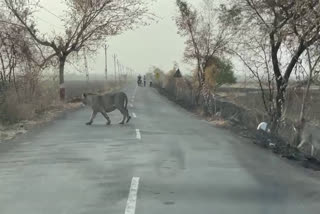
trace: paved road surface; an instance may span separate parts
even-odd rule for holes
[[[257,214],[278,213],[299,214],[304,213],[311,214],[320,212],[320,180],[317,174],[295,166],[265,151],[226,131],[215,128],[168,101],[151,88],[138,88],[135,92],[133,84],[127,91],[130,99],[135,96],[129,111],[136,116],[128,125],[122,126],[115,123],[121,120],[118,112],[111,114],[113,125],[106,128],[103,117],[99,116],[92,127],[85,126],[90,114],[89,109],[84,109],[71,113],[43,128],[9,143],[0,144],[0,214],[124,214],[161,214],[165,213],[180,214],[216,214],[230,213]]]

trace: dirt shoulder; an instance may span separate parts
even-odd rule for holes
[[[4,141],[10,140],[20,135],[22,135],[35,128],[45,124],[57,118],[58,117],[62,114],[68,111],[73,111],[81,108],[81,103],[79,102],[75,102],[77,103],[67,103],[50,107],[49,109],[41,114],[37,115],[34,119],[21,121],[17,123],[8,125],[0,124],[0,143]]]
[[[316,171],[320,171],[320,163],[317,159],[307,156],[300,151],[295,148],[290,147],[288,143],[280,137],[272,136],[257,130],[253,128],[248,128],[247,124],[241,121],[249,121],[249,117],[243,120],[239,120],[234,117],[224,117],[223,114],[217,115],[213,117],[208,117],[203,114],[203,110],[199,107],[193,107],[181,101],[177,100],[164,90],[158,88],[158,92],[162,95],[166,97],[173,102],[177,104],[196,115],[200,119],[204,119],[209,122],[212,126],[229,130],[233,133],[244,138],[248,139],[248,141],[269,151],[274,153],[274,154],[292,161],[292,163],[302,166],[302,167],[311,169]],[[227,111],[227,108],[224,110]]]

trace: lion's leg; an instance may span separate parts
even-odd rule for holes
[[[97,113],[96,111],[93,111],[89,122],[86,123],[86,125],[91,125],[92,124],[95,117],[96,117]]]
[[[109,117],[106,112],[101,112],[101,113],[105,118],[108,122],[107,121],[107,125],[110,125],[111,123],[111,121]]]
[[[126,117],[126,113],[124,109],[119,109],[119,110],[123,116],[123,120],[119,123],[121,124],[124,124]]]
[[[126,123],[128,123],[130,121],[131,117],[129,114],[129,112],[127,108],[126,111],[127,119]]]

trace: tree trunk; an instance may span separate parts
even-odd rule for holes
[[[59,90],[60,99],[61,101],[65,101],[65,96],[66,92],[64,82],[64,71],[66,58],[62,57],[60,58],[59,59],[59,84],[60,92]]]
[[[276,134],[278,131],[278,130],[282,115],[284,102],[284,96],[285,90],[281,89],[277,91],[276,102],[276,108],[271,119],[271,132]]]
[[[305,49],[306,49],[302,42],[301,43],[296,53],[292,58],[290,63],[289,63],[283,78],[280,72],[279,63],[277,58],[277,54],[276,49],[272,51],[273,57],[272,57],[277,86],[276,107],[276,112],[274,113],[274,117],[272,118],[272,122],[271,131],[275,133],[277,133],[281,119],[283,111],[283,107],[285,102],[285,98],[284,98],[287,86],[289,81],[290,75],[292,72],[298,61],[298,60]]]
[[[309,96],[310,88],[312,82],[313,74],[314,67],[316,66],[320,58],[319,56],[314,65],[312,65],[310,53],[308,48],[307,50],[307,54],[309,70],[309,75],[305,92],[303,95],[303,97],[301,109],[298,123],[296,129],[296,133],[293,142],[293,146],[297,147],[301,141],[301,136],[305,126],[306,121],[305,120],[306,101]]]
[[[198,56],[197,59],[197,80],[199,85],[198,86],[197,93],[196,91],[195,99],[196,105],[197,105],[201,104],[199,103],[201,94],[202,86],[202,80],[201,73],[200,60]]]

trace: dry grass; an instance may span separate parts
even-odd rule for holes
[[[220,119],[215,119],[209,122],[211,123],[211,124],[217,127],[223,128],[227,128],[231,126],[230,122],[226,120]]]
[[[0,110],[1,114],[0,119],[1,123],[10,124],[16,123],[22,120],[31,120],[45,112],[53,108],[56,108],[63,105],[59,102],[57,86],[55,82],[45,79],[38,80],[33,82],[29,81],[22,77],[16,84],[6,89],[3,94],[3,97],[0,103]]]
[[[122,84],[111,82],[97,81],[91,82],[88,87],[85,81],[75,81],[67,82],[66,87],[68,101],[77,101],[75,102],[69,102],[63,103],[59,101],[58,92],[58,84],[49,80],[42,80],[34,92],[34,96],[28,96],[29,93],[25,93],[25,91],[21,91],[17,92],[15,88],[10,88],[1,96],[0,103],[0,140],[9,140],[20,134],[24,134],[28,130],[36,126],[52,120],[63,111],[75,109],[80,107],[81,103],[79,98],[83,92],[106,92],[119,89]]]
[[[0,109],[1,113],[1,121],[5,122],[6,123],[15,123],[21,120],[27,120],[31,119],[35,116],[36,112],[36,106],[34,103],[30,102],[24,102],[25,98],[21,99],[17,93],[16,93],[14,89],[8,89],[4,94],[4,100],[2,104]]]
[[[71,107],[59,101],[59,97],[58,94],[59,88],[57,83],[49,79],[45,79],[38,82],[36,86],[32,88],[32,94],[25,84],[18,88],[12,87],[6,90],[3,94],[2,98],[0,102],[0,121],[4,124],[12,124],[17,123],[20,121],[37,119],[37,117],[41,117],[42,115],[52,111],[58,110]],[[75,97],[79,99],[84,92],[94,92],[96,93],[108,91],[114,89],[118,84],[113,82],[97,81],[91,81],[88,86],[85,81],[68,81],[66,83],[67,101],[73,100]]]
[[[253,110],[258,113],[264,113],[265,109],[262,101],[261,94],[259,89],[254,90],[250,89],[246,91],[243,89],[239,90],[230,88],[231,89],[220,89],[219,94],[232,101],[238,105],[243,107],[249,109]],[[290,120],[294,121],[298,118],[300,113],[302,100],[303,92],[302,90],[294,90],[290,89],[287,91],[285,108],[286,110],[286,118],[290,119]],[[320,120],[320,94],[318,90],[313,90],[310,96],[307,100],[306,118],[314,123],[319,124]]]

